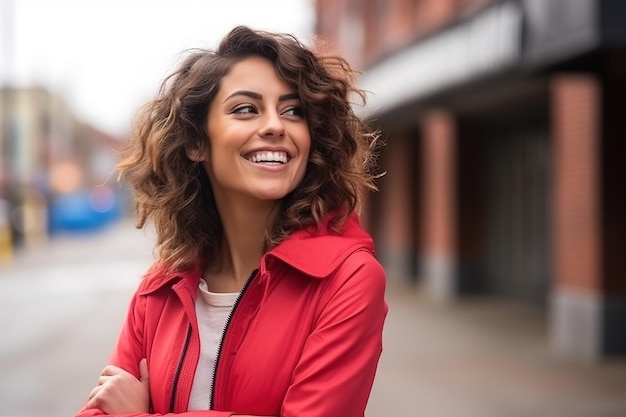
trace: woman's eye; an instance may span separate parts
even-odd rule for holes
[[[293,116],[302,117],[303,115],[303,111],[301,107],[295,106],[290,108],[289,108],[283,112],[283,114],[289,116]]]
[[[233,113],[240,114],[252,114],[256,113],[256,109],[253,106],[249,105],[243,105],[238,107],[233,110]]]

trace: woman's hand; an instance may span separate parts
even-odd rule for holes
[[[147,363],[146,359],[142,359],[139,365],[140,375],[140,380],[130,373],[116,366],[110,365],[104,368],[100,377],[99,377],[97,386],[91,391],[87,405],[88,408],[98,408],[108,414],[113,414],[136,413],[141,412],[148,413],[150,401],[149,394],[149,377]]]

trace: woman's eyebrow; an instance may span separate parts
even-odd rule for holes
[[[244,90],[238,90],[229,95],[224,101],[225,102],[232,98],[236,96],[245,96],[253,99],[260,100],[264,97],[260,94],[255,92]],[[278,101],[284,101],[296,99],[299,99],[299,95],[296,93],[290,93],[284,94],[279,96]]]
[[[258,100],[262,99],[262,95],[261,94],[250,91],[242,90],[238,90],[233,93],[227,97],[224,101],[225,102],[234,97],[240,95],[252,98]]]
[[[300,98],[298,94],[296,93],[289,93],[287,94],[286,94],[279,96],[279,101],[284,101],[298,99]]]

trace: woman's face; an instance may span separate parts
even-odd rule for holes
[[[236,63],[222,79],[219,92],[211,104],[209,110],[207,130],[209,139],[209,147],[203,158],[203,163],[209,177],[216,199],[240,201],[241,197],[262,200],[279,200],[295,189],[304,177],[311,141],[307,123],[302,114],[302,105],[296,93],[276,72],[272,63],[262,57],[251,57]]]

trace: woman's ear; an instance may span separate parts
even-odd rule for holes
[[[204,150],[200,148],[197,144],[193,144],[195,145],[190,145],[185,147],[185,151],[188,158],[193,161],[197,162],[201,162],[205,160],[205,154]]]

